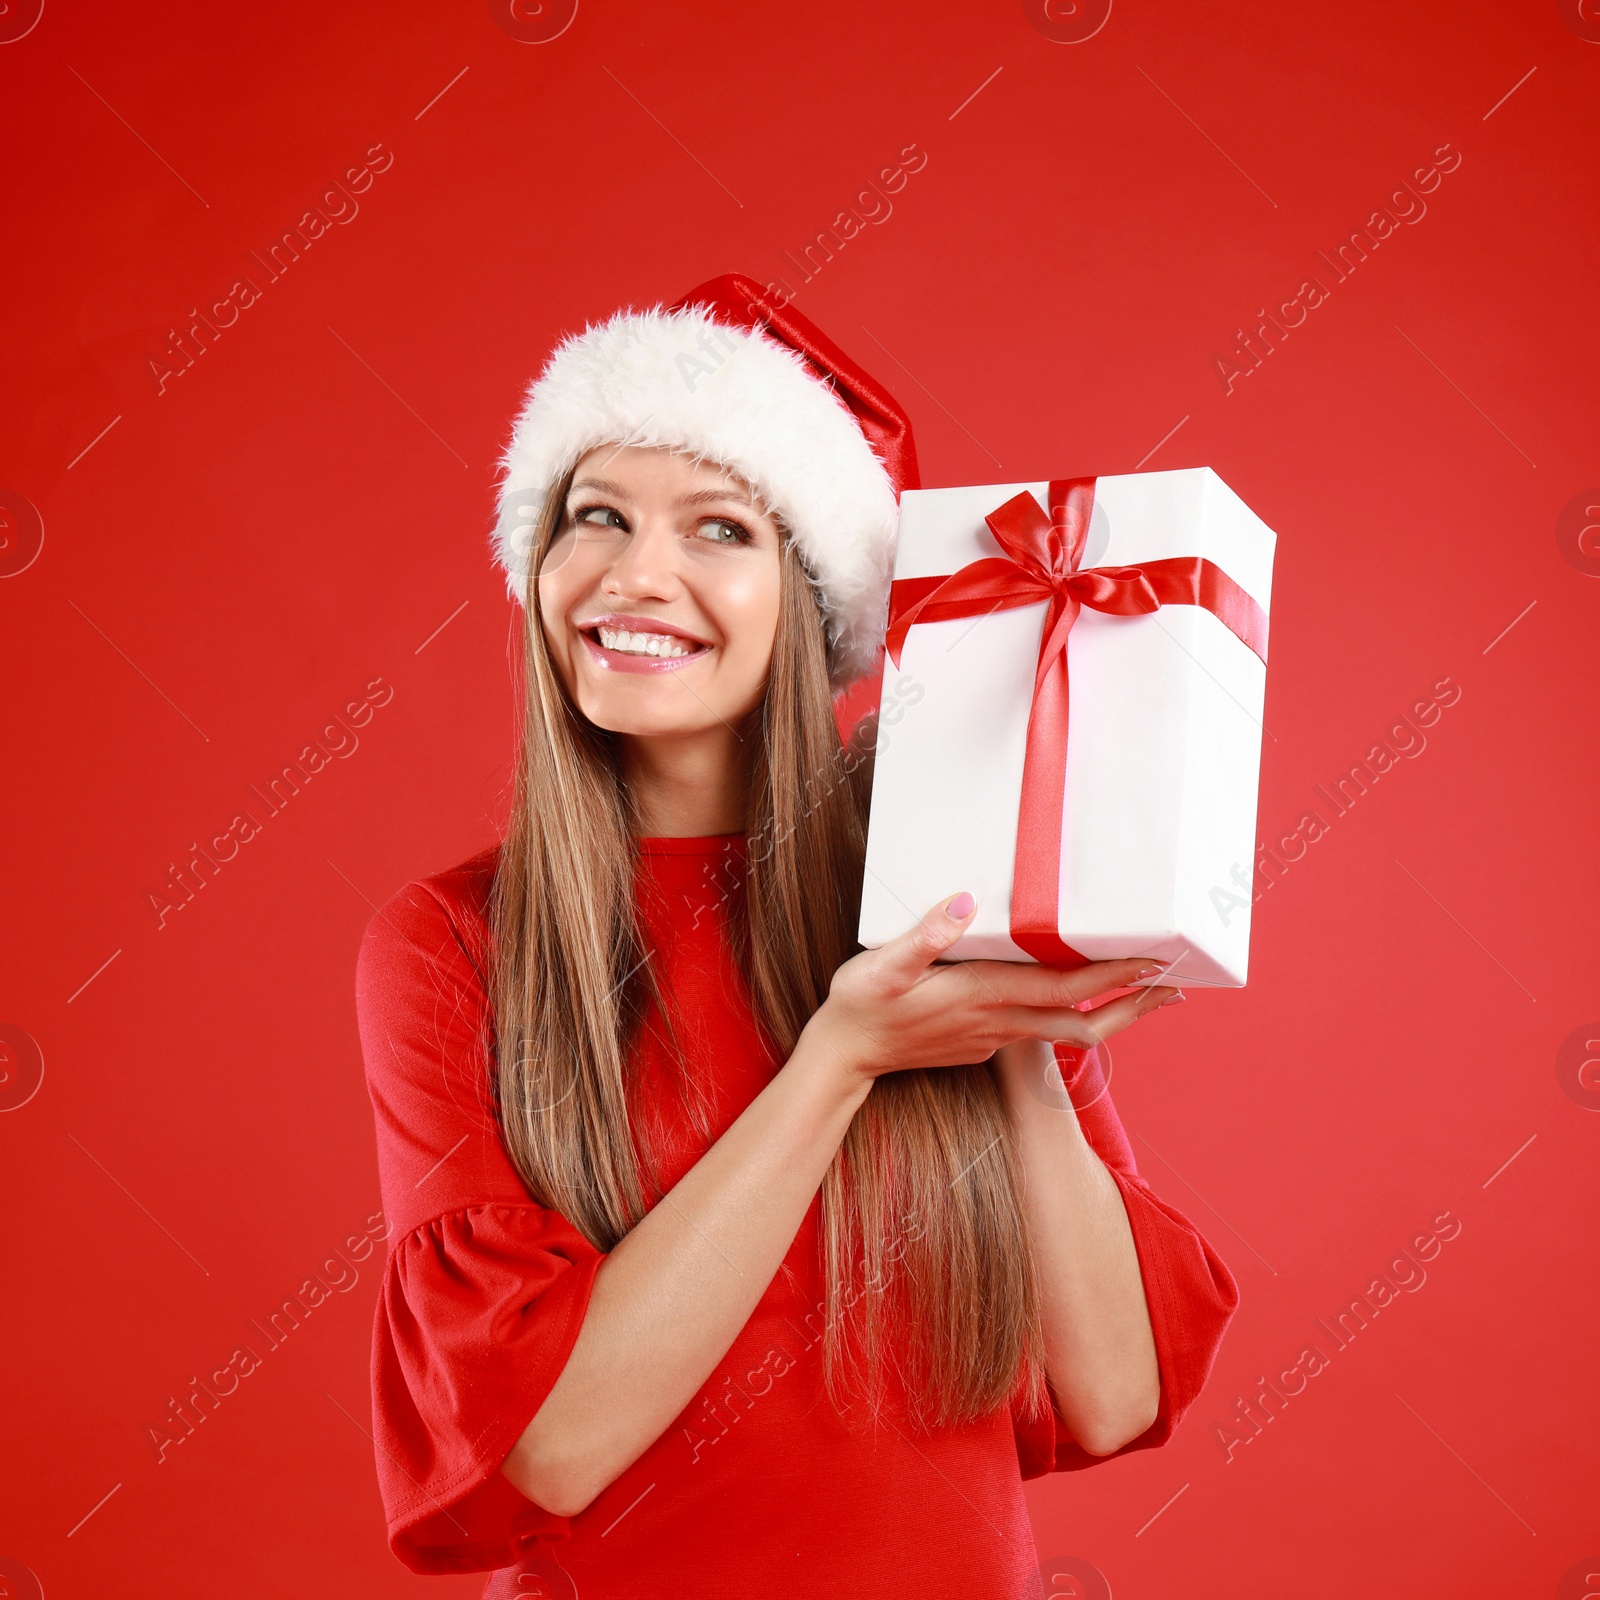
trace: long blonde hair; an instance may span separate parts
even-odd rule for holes
[[[537,571],[563,517],[571,474],[553,487],[534,526],[522,631],[523,726],[510,821],[494,878],[490,925],[499,1114],[507,1150],[532,1196],[562,1214],[598,1249],[611,1250],[660,1196],[648,1150],[642,1172],[629,1129],[630,1053],[636,1031],[653,1011],[675,1035],[636,921],[632,886],[637,818],[618,766],[616,740],[577,711],[556,674],[538,614]],[[878,1401],[886,1363],[899,1372],[914,1420],[926,1428],[976,1419],[1019,1397],[1034,1412],[1045,1404],[1038,1286],[1020,1199],[1021,1173],[996,1083],[983,1066],[896,1071],[877,1078],[822,1181],[824,1368],[828,1395],[839,1409],[847,1390]],[[728,902],[734,952],[759,1022],[784,1059],[826,994],[834,970],[853,954],[864,856],[864,796],[842,750],[829,692],[823,610],[788,536],[782,539],[780,612],[766,692],[745,733],[748,781],[746,868],[742,890]],[[692,1124],[710,1139],[706,1095],[679,1051],[680,1093]]]

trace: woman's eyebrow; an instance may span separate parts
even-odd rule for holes
[[[733,486],[720,489],[710,489],[693,492],[680,497],[678,504],[685,506],[691,506],[722,501],[734,501],[755,509],[754,504],[747,494]]]
[[[755,510],[759,509],[749,495],[734,485],[722,488],[698,490],[681,496],[676,503],[683,508],[719,502],[734,502]],[[594,491],[620,500],[629,498],[629,492],[625,486],[608,479],[587,477],[573,482],[568,492],[568,499],[582,491]]]
[[[569,495],[583,489],[590,489],[619,497],[626,497],[627,491],[623,486],[613,481],[600,478],[584,478],[573,483],[569,489]]]

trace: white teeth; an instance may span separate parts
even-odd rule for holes
[[[675,659],[693,653],[693,648],[684,641],[672,636],[599,627],[596,630],[604,647],[621,653],[645,655]]]

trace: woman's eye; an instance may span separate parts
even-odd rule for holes
[[[572,514],[572,520],[575,525],[585,525],[601,527],[625,528],[626,524],[620,513],[613,508],[605,506],[592,506],[577,509]]]
[[[711,542],[726,544],[747,543],[750,536],[745,528],[739,523],[723,519],[707,519],[700,524],[700,532]]]

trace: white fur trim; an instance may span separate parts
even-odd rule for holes
[[[533,523],[550,488],[587,451],[610,442],[683,449],[743,475],[787,524],[825,605],[833,685],[840,688],[872,667],[883,640],[898,510],[891,481],[847,405],[809,370],[800,354],[761,333],[717,322],[704,307],[626,311],[563,341],[529,389],[504,455],[493,546],[513,599],[524,599]]]

